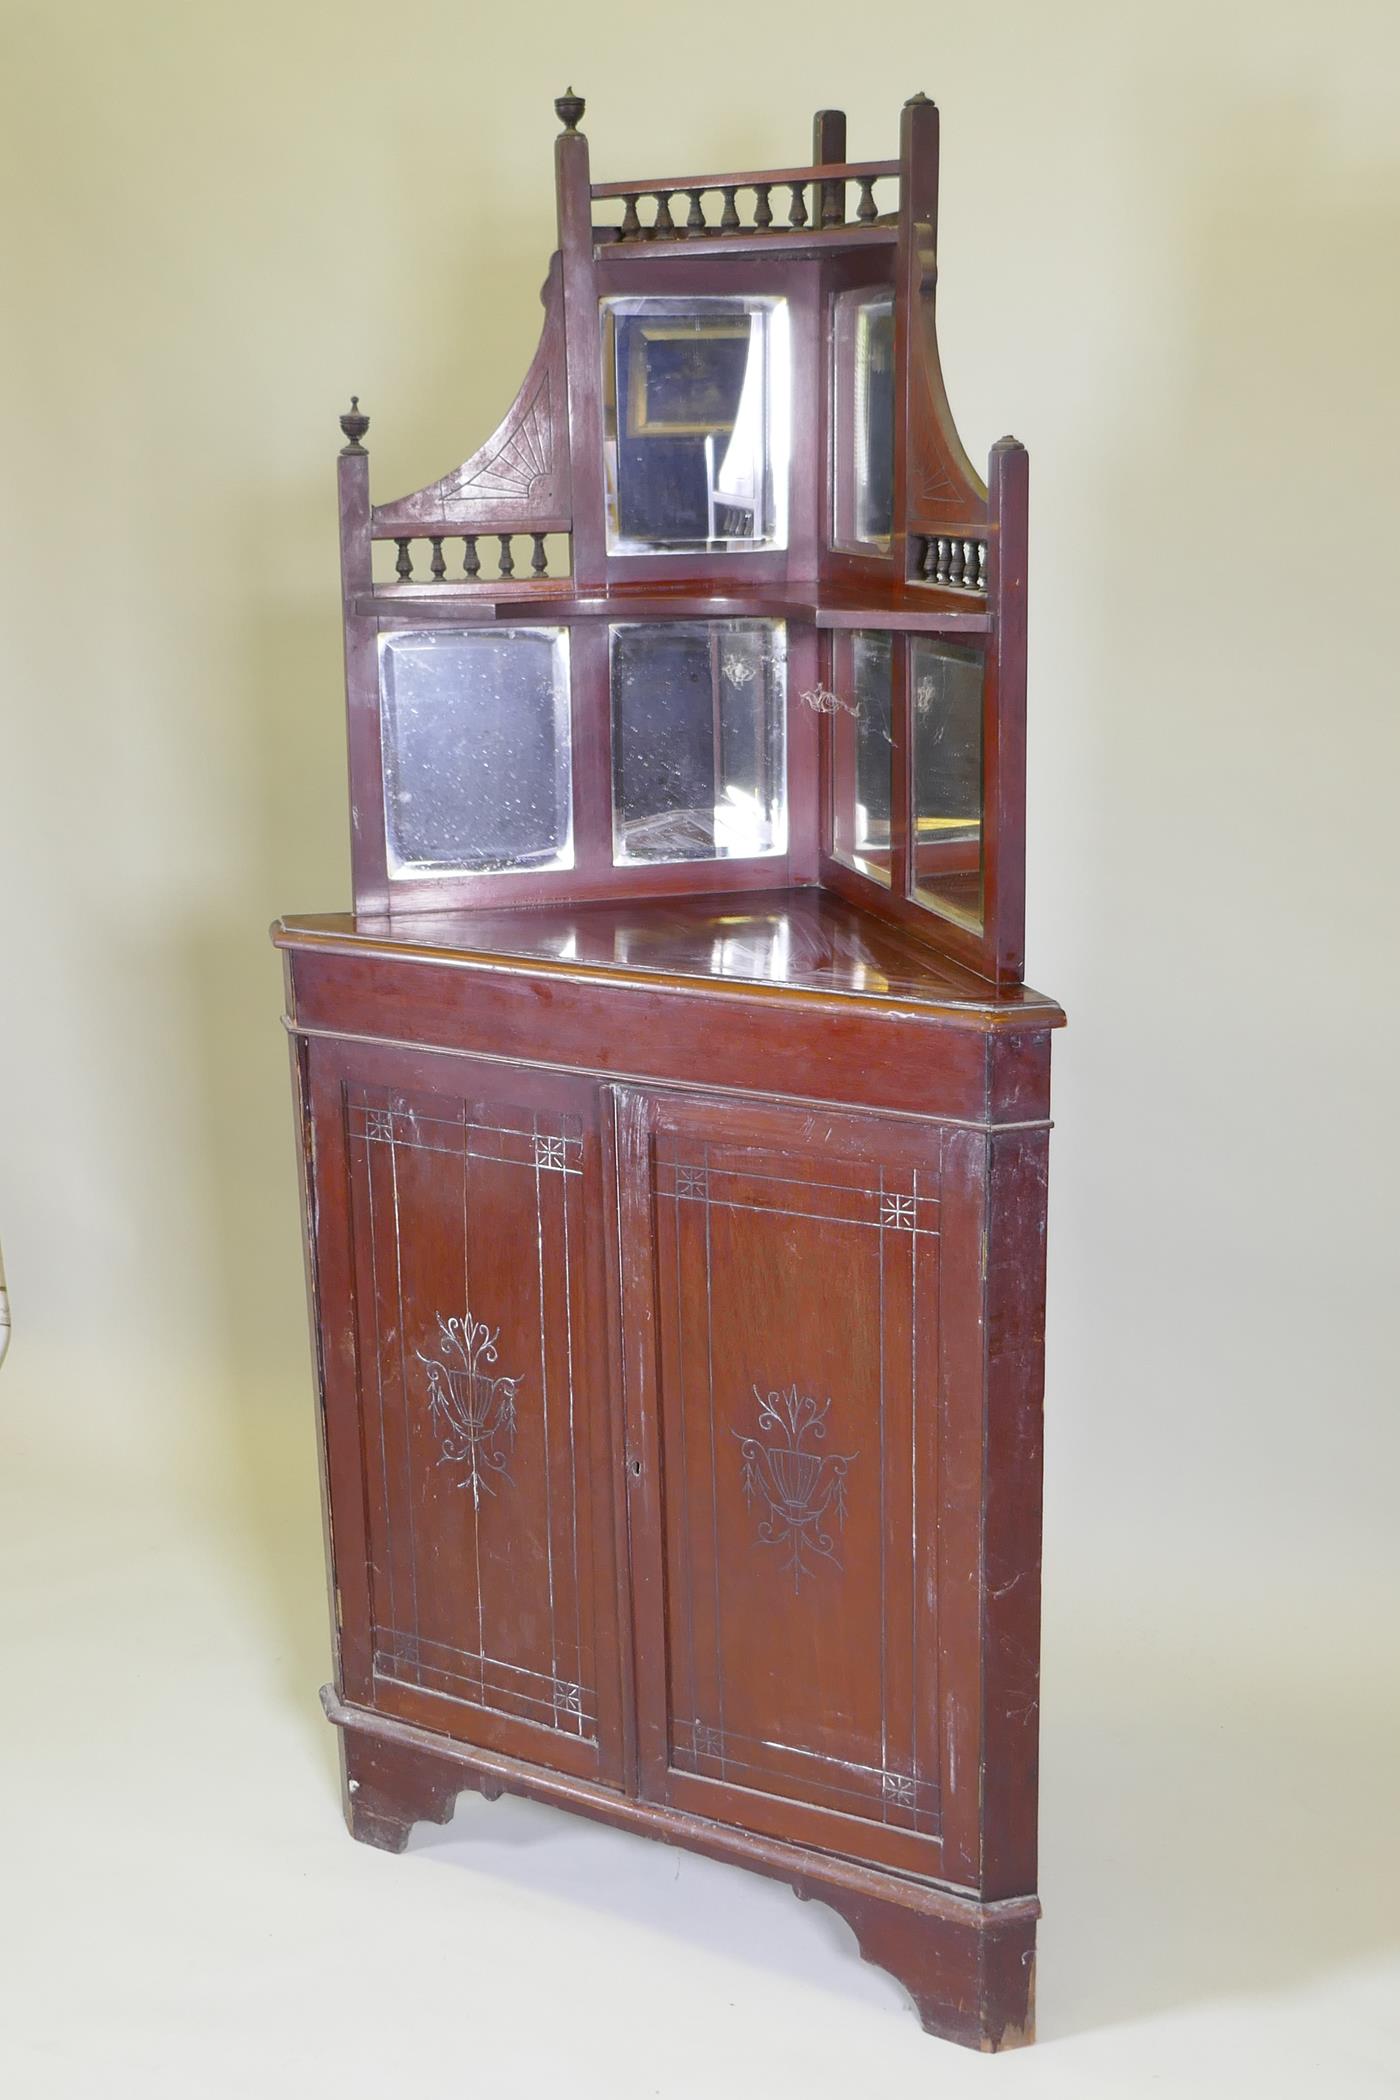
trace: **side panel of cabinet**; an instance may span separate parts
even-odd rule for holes
[[[309,1051],[314,1229],[332,1531],[345,1696],[353,1702],[469,1742],[596,1779],[618,1781],[622,1766],[602,1241],[603,1210],[597,1088],[585,1080],[419,1053],[317,1041]]]
[[[977,1343],[982,1327],[976,1243],[959,1304],[949,1307],[943,1283],[943,1134],[933,1125],[618,1091],[625,1369],[641,1787],[647,1796],[765,1833],[947,1880],[974,1879],[979,1808],[978,1735],[983,1386]],[[944,1377],[950,1348],[964,1355],[964,1376]]]

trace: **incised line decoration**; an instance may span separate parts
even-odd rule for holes
[[[741,1446],[744,1492],[749,1508],[762,1511],[756,1534],[761,1544],[778,1548],[782,1566],[793,1574],[794,1591],[822,1559],[840,1568],[831,1527],[839,1531],[845,1522],[847,1473],[858,1454],[838,1454],[822,1450],[831,1403],[800,1394],[797,1384],[763,1395],[757,1384],[751,1389],[759,1406],[756,1433],[733,1432]]]
[[[420,1349],[415,1352],[427,1369],[430,1416],[441,1445],[439,1463],[466,1468],[456,1484],[470,1490],[474,1507],[480,1508],[482,1494],[495,1495],[494,1480],[510,1481],[508,1466],[516,1432],[516,1395],[522,1379],[491,1374],[496,1361],[499,1331],[475,1320],[469,1310],[462,1319],[437,1317],[440,1354],[434,1358]]]

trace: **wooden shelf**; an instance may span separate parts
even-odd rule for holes
[[[655,239],[644,236],[622,240],[618,229],[594,226],[595,253],[603,260],[638,257],[651,260],[682,256],[692,261],[714,254],[742,254],[781,251],[790,255],[863,248],[894,247],[898,237],[898,225],[893,222],[798,227],[760,232],[675,234]]]
[[[410,624],[491,625],[540,616],[551,622],[685,618],[774,618],[806,622],[824,630],[870,627],[939,634],[986,634],[992,625],[984,598],[943,591],[854,592],[846,585],[830,590],[818,584],[701,588],[692,580],[683,586],[649,583],[578,595],[566,579],[529,584],[499,594],[479,585],[389,586],[355,598],[351,608],[357,617],[406,620]]]

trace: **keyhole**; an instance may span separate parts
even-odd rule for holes
[[[634,1477],[640,1478],[642,1470],[641,1460],[634,1458],[629,1461],[629,1469]]]

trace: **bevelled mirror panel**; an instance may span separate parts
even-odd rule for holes
[[[573,864],[568,638],[558,627],[400,631],[380,638],[380,688],[386,835],[390,875],[399,879],[567,868]]]
[[[787,845],[785,671],[785,629],[781,622],[738,620],[621,624],[610,628],[614,861],[619,864],[756,858],[783,854]]]
[[[832,460],[833,482],[833,545],[837,550],[859,553],[888,553],[892,531],[894,458],[894,302],[889,292],[853,291],[837,295],[833,303]]]
[[[786,300],[774,297],[670,296],[612,297],[602,302],[608,550],[618,553],[781,549],[787,542],[791,354]]]
[[[910,894],[917,903],[962,927],[979,933],[983,926],[983,655],[980,647],[915,636],[909,643],[912,730]]]
[[[831,720],[832,846],[833,857],[865,877],[887,886],[891,883],[893,767],[893,638],[888,631],[861,630],[833,636],[831,691],[822,697]]]

